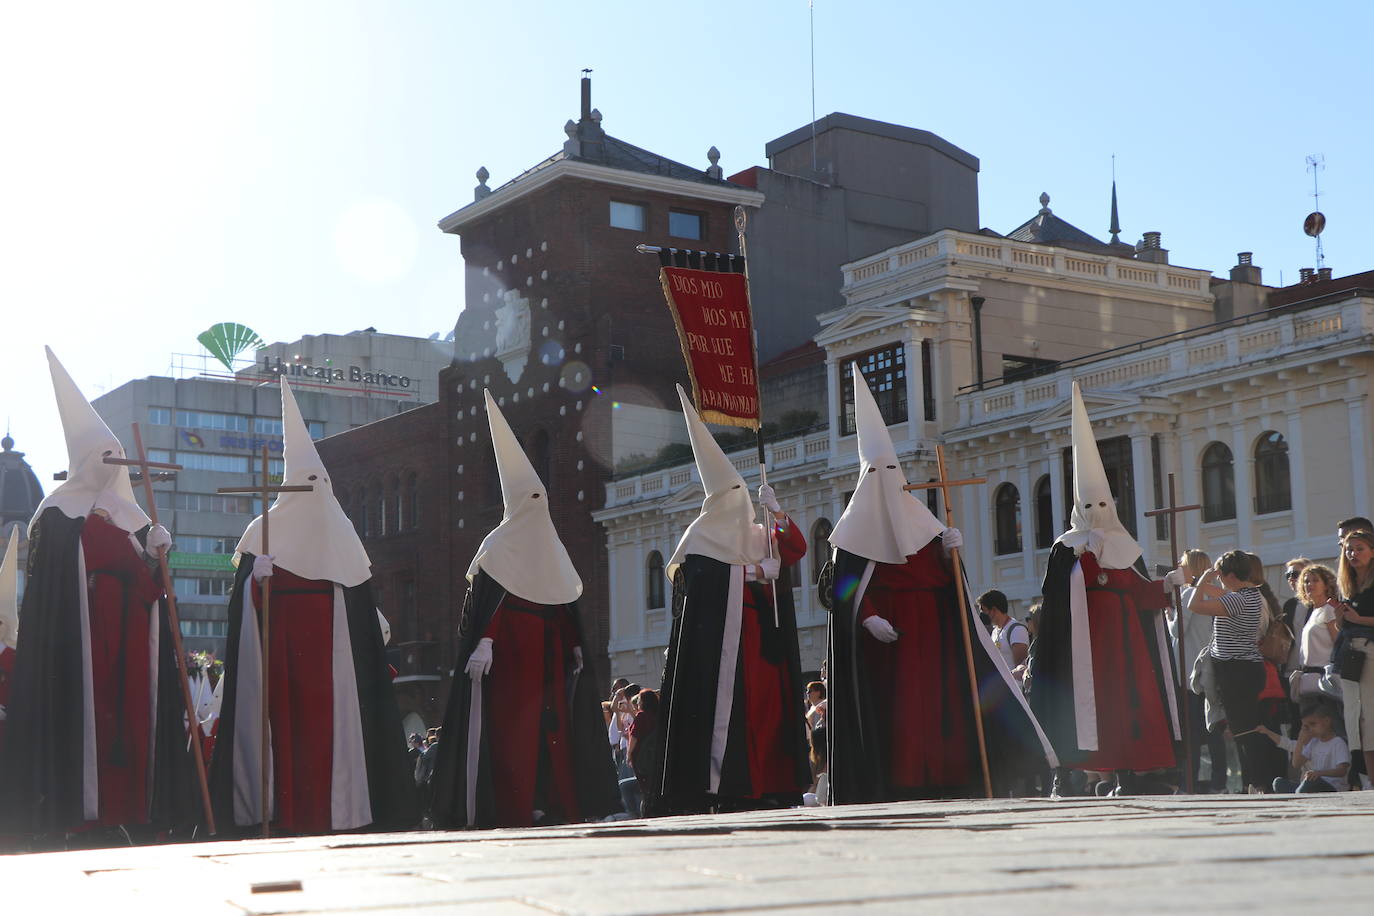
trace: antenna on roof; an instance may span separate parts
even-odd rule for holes
[[[1324,167],[1324,154],[1316,153],[1306,156],[1307,169],[1313,173],[1313,183],[1314,211],[1305,218],[1304,225],[1304,233],[1315,239],[1315,245],[1316,267],[1318,271],[1324,269],[1324,254],[1321,237],[1326,222],[1324,214],[1320,211],[1319,200],[1320,195],[1319,188],[1318,174]]]
[[[812,172],[818,171],[816,141],[816,106],[815,75],[815,41],[814,18],[814,0],[808,0],[810,24],[811,109],[812,153]]]

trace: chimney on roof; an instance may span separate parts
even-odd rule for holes
[[[584,69],[581,84],[580,116],[575,128],[575,134],[569,133],[570,142],[565,144],[565,152],[569,155],[585,159],[600,160],[604,159],[605,135],[601,126],[602,116],[599,110],[593,109],[591,103],[591,88],[590,69]],[[575,145],[576,149],[569,149]]]
[[[1316,282],[1332,280],[1332,268],[1328,267],[1322,267],[1317,269]]]
[[[1300,285],[1308,285],[1314,282],[1314,268],[1300,268]]]
[[[1163,248],[1161,244],[1161,233],[1157,231],[1148,231],[1143,234],[1143,239],[1136,245],[1136,260],[1162,264],[1168,264],[1168,250]]]
[[[591,80],[589,75],[592,70],[583,70],[583,76],[580,81],[581,95],[580,120],[585,121],[590,120],[592,111],[591,100]]]
[[[1261,285],[1262,269],[1252,263],[1253,252],[1241,252],[1237,254],[1238,260],[1237,264],[1230,269],[1230,278],[1232,282]]]

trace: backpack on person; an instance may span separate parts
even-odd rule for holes
[[[1260,654],[1268,661],[1277,666],[1282,666],[1286,664],[1289,658],[1295,639],[1291,630],[1281,617],[1275,617],[1259,640],[1258,646]]]

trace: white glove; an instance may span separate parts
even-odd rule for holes
[[[887,619],[876,616],[863,619],[862,624],[872,637],[885,644],[895,642],[900,636]]]
[[[758,566],[764,580],[776,580],[780,574],[781,566],[781,560],[777,557],[770,557],[764,559],[759,562]]]
[[[782,510],[780,505],[777,500],[774,489],[766,483],[760,486],[758,493],[760,504],[774,514],[781,514]]]
[[[274,568],[273,561],[273,557],[266,555],[260,555],[255,557],[252,572],[252,577],[255,582],[261,582],[262,579],[272,576]]]
[[[146,537],[145,552],[147,556],[157,558],[165,555],[172,543],[172,539],[168,529],[159,524],[151,526]]]
[[[492,663],[493,654],[492,650],[493,642],[492,638],[481,638],[468,660],[465,669],[468,676],[475,681],[489,673]]]
[[[961,531],[953,527],[947,527],[942,534],[943,545],[946,550],[958,549],[963,547],[964,541]]]
[[[1167,586],[1181,588],[1185,587],[1189,584],[1187,575],[1181,569],[1175,568],[1164,577],[1164,581]]]
[[[579,646],[572,647],[572,653],[574,662],[572,675],[577,676],[583,669],[584,665],[582,648]]]
[[[1105,532],[1103,529],[1095,528],[1089,531],[1085,549],[1096,557],[1101,558],[1105,545]]]

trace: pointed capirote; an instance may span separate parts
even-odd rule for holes
[[[705,494],[701,512],[685,531],[664,571],[671,582],[677,568],[689,554],[697,554],[733,565],[756,565],[767,553],[767,544],[762,526],[755,523],[755,509],[747,486],[738,470],[725,454],[693,407],[688,395],[679,384],[678,391],[698,472]]]
[[[126,453],[117,438],[80,391],[68,372],[50,348],[45,347],[56,401],[66,440],[68,455],[67,479],[41,502],[33,517],[34,522],[50,507],[56,507],[70,519],[83,518],[96,509],[104,510],[115,525],[132,534],[149,525],[149,518],[135,499],[127,467],[104,464],[105,456],[124,458]]]
[[[283,433],[283,485],[312,487],[309,491],[278,493],[268,512],[269,517],[267,554],[274,558],[274,564],[306,579],[335,582],[346,587],[355,587],[370,578],[370,561],[353,525],[334,496],[329,476],[314,444],[288,381],[283,377],[281,381]],[[235,552],[262,555],[262,519],[260,515],[249,524]]]
[[[3,558],[0,562],[0,644],[16,648],[19,618],[18,595],[18,575],[19,525],[12,525]]]
[[[1142,549],[1118,518],[1115,503],[1078,382],[1072,384],[1071,431],[1074,501],[1070,516],[1070,529],[1056,540],[1081,553],[1088,543],[1091,531],[1096,530],[1101,533],[1104,545],[1098,560],[1100,566],[1109,569],[1124,569],[1133,565],[1142,555]]]
[[[858,366],[852,366],[858,456],[860,460],[860,477],[849,503],[830,536],[831,544],[852,554],[881,563],[900,564],[943,533],[944,527],[923,502],[904,489],[908,482],[902,469],[886,423]]]
[[[583,585],[552,521],[547,490],[492,395],[484,389],[484,394],[494,455],[503,496],[503,519],[482,542],[468,569],[469,581],[482,569],[508,591],[528,601],[545,605],[569,604],[581,596]]]

